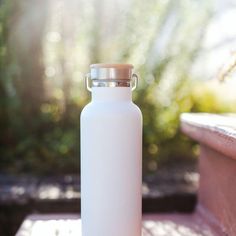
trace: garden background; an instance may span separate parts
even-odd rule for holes
[[[66,0],[10,0],[0,0],[0,7],[0,125],[0,173],[14,175],[30,174],[42,176],[52,175],[79,174],[79,132],[80,125],[79,118],[81,110],[91,97],[84,85],[84,75],[89,69],[90,63],[112,62],[132,63],[140,77],[139,86],[134,93],[134,101],[142,110],[144,119],[143,126],[143,165],[144,175],[155,172],[160,166],[187,161],[195,160],[199,151],[197,146],[181,134],[179,128],[179,115],[183,112],[210,112],[219,113],[236,111],[235,101],[234,80],[227,77],[234,77],[232,72],[223,74],[224,82],[220,82],[222,76],[221,69],[230,64],[230,60],[235,60],[235,43],[236,33],[232,24],[236,9],[233,1],[196,1],[152,0],[148,1],[134,0],[126,1]]]

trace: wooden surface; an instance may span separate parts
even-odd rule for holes
[[[219,152],[227,157],[232,158],[236,160],[236,115],[231,114],[225,115],[220,115],[204,113],[183,113],[180,118],[181,122],[181,130],[187,135],[198,142],[207,146]]]
[[[213,228],[209,227],[203,219],[197,214],[153,214],[151,215],[144,215],[143,220],[143,236],[219,236],[220,234],[216,233]],[[31,215],[26,218],[18,232],[15,236],[77,236],[81,236],[81,220],[79,216],[80,215],[72,214],[66,215]]]

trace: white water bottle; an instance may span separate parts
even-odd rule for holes
[[[142,168],[142,115],[140,110],[132,101],[132,90],[136,87],[137,81],[137,77],[133,72],[133,66],[128,64],[95,64],[90,66],[90,72],[86,78],[87,84],[87,88],[92,92],[92,100],[83,110],[81,116],[81,207],[82,229],[82,236],[141,236],[141,227],[142,223],[141,210],[141,203],[142,197],[141,190]]]

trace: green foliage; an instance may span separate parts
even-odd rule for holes
[[[119,23],[109,36],[101,38],[102,26],[97,17],[102,15],[100,3],[93,1],[81,1],[81,14],[79,31],[78,36],[71,18],[66,18],[62,21],[59,13],[53,13],[52,9],[59,9],[59,6],[51,9],[51,14],[47,5],[41,15],[35,0],[15,1],[2,0],[0,4],[0,66],[1,74],[0,83],[1,103],[0,119],[1,123],[0,172],[16,173],[52,174],[79,173],[79,116],[82,109],[88,100],[88,95],[85,90],[81,74],[87,70],[90,63],[107,61],[128,62],[134,64],[140,76],[139,88],[134,93],[134,100],[142,110],[143,116],[143,163],[145,172],[155,171],[159,164],[179,160],[195,158],[198,150],[195,144],[182,135],[179,129],[179,117],[182,112],[226,112],[235,110],[219,97],[217,91],[213,89],[205,82],[195,82],[190,75],[191,67],[200,49],[205,27],[211,16],[210,6],[202,1],[149,1],[133,0],[130,8],[117,16]],[[73,14],[78,15],[76,8],[72,6],[67,15]],[[54,22],[65,22],[69,19],[70,24],[65,25]],[[72,60],[78,54],[75,67]],[[32,34],[29,34],[28,28],[32,28]],[[66,34],[69,30],[71,35]]]

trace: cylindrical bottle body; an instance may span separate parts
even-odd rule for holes
[[[126,98],[126,93],[131,93],[130,88],[118,88],[96,88],[93,92],[102,92],[105,97],[97,101],[95,99],[85,107],[81,115],[81,200],[82,236],[141,236],[141,201],[142,197],[141,190],[142,168],[142,116],[138,107],[130,100]],[[112,98],[112,94],[116,95],[115,99]],[[106,92],[108,97],[106,99]]]

